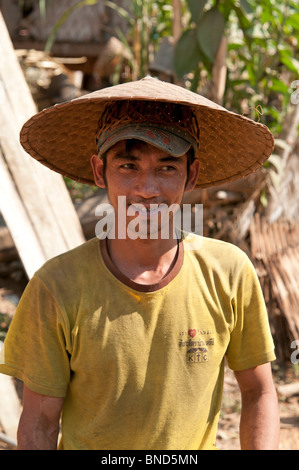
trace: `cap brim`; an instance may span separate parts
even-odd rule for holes
[[[162,150],[175,157],[179,157],[185,154],[190,148],[192,144],[191,141],[191,136],[184,138],[171,131],[171,129],[159,128],[149,125],[133,124],[129,124],[119,128],[114,131],[102,136],[98,143],[98,150],[100,157],[108,150],[117,143],[123,140],[135,139],[140,140]]]

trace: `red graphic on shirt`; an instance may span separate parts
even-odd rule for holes
[[[189,329],[188,332],[189,336],[193,338],[196,334],[196,329]]]

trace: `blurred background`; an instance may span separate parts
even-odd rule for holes
[[[21,239],[25,229],[15,228],[13,222],[20,214],[10,198],[4,199],[4,182],[10,181],[19,195],[18,204],[29,213],[27,189],[39,183],[27,180],[26,186],[20,174],[23,160],[18,156],[13,164],[4,129],[26,108],[30,118],[32,107],[21,102],[27,92],[17,96],[17,91],[23,79],[37,111],[101,88],[142,78],[148,74],[166,81],[180,85],[204,96],[231,110],[268,126],[275,138],[275,150],[267,163],[255,173],[239,181],[204,190],[195,190],[187,196],[184,202],[203,205],[204,235],[236,244],[249,255],[258,273],[268,309],[272,333],[275,341],[277,360],[273,367],[279,384],[297,383],[299,378],[298,363],[290,360],[294,343],[299,337],[299,145],[298,135],[299,115],[299,13],[297,1],[287,0],[120,0],[0,0],[1,21],[0,26],[0,103],[2,115],[0,126],[0,153],[9,175],[0,184],[0,340],[4,338],[20,296],[30,277],[28,254]],[[94,216],[95,207],[107,198],[105,191],[63,178],[63,189],[59,180],[49,182],[49,186],[57,188],[52,200],[66,201],[65,213],[69,213],[70,202],[74,210],[72,235],[60,235],[72,238],[69,245],[57,245],[55,254],[94,236],[94,229],[98,218]],[[49,232],[53,224],[53,217],[45,222],[45,210],[41,213],[38,207],[33,211],[37,219],[28,221],[40,242],[44,260],[50,256],[37,234],[39,223]],[[299,427],[298,401],[295,397],[294,422],[291,426],[292,432]],[[9,71],[14,56],[22,73],[22,78]],[[290,396],[284,395],[283,403],[294,398],[293,391]],[[297,434],[293,446],[299,447],[299,439]],[[54,217],[56,223],[62,216],[62,212]],[[16,142],[20,126],[15,128]],[[10,42],[3,41],[6,33]],[[8,114],[13,107],[16,114]]]

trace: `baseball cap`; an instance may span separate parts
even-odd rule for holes
[[[98,140],[98,153],[100,157],[110,148],[120,141],[123,140],[135,139],[140,140],[162,150],[175,157],[183,156],[193,145],[195,152],[198,144],[194,138],[186,132],[181,130],[176,127],[159,124],[159,126],[148,123],[135,123],[133,122],[112,130],[109,130],[101,134]]]

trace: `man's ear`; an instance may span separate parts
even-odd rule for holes
[[[97,186],[101,188],[106,188],[105,179],[104,180],[103,169],[103,161],[102,159],[97,156],[99,155],[93,154],[90,161],[92,167],[94,178],[94,180]]]
[[[195,159],[191,164],[189,169],[189,173],[187,182],[185,187],[185,191],[190,191],[194,189],[195,188],[198,177],[199,171],[200,163],[198,159]]]

